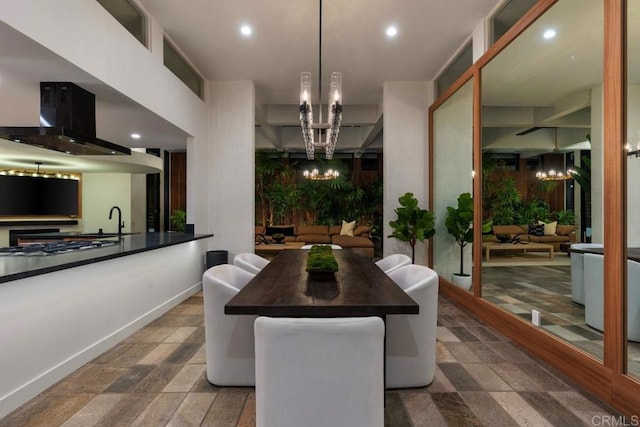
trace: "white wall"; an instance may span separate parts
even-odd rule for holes
[[[208,156],[205,160],[206,166],[198,178],[206,183],[206,191],[209,195],[208,208],[208,221],[209,229],[216,236],[212,239],[212,249],[229,250],[229,259],[241,252],[253,252],[254,248],[255,184],[254,176],[255,170],[255,89],[252,81],[234,81],[232,82],[211,82],[210,87],[210,140]]]
[[[388,222],[396,219],[395,208],[399,206],[398,198],[407,192],[412,192],[419,202],[419,206],[424,209],[429,209],[428,204],[428,107],[434,100],[433,82],[384,82],[383,95],[384,158],[383,162],[384,172],[384,207],[383,220],[384,256],[394,253],[412,254],[408,243],[386,237],[392,232]],[[427,265],[427,242],[416,244],[416,264]]]
[[[1,284],[0,289],[0,330],[2,378],[0,382],[0,418],[116,344],[132,333],[201,289],[205,239],[181,244]]]
[[[117,211],[113,212],[112,220],[108,220],[110,209],[114,206],[119,206],[125,226],[122,232],[129,232],[131,228],[131,174],[121,173],[85,173],[82,177],[82,232],[97,232],[101,227],[105,233],[118,231]]]

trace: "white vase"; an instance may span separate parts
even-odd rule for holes
[[[455,285],[467,291],[471,290],[472,282],[472,276],[470,275],[466,275],[452,274],[451,278],[451,282]]]

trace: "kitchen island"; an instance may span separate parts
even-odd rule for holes
[[[127,235],[110,239],[114,244],[106,246],[49,255],[0,255],[0,340],[3,349],[0,353],[1,378],[0,387],[0,418],[163,314],[200,290],[205,258],[210,234],[200,235],[177,233],[150,233]]]

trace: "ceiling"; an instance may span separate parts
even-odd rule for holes
[[[458,0],[454,3],[437,0],[377,0],[374,7],[366,0],[339,1],[323,0],[322,55],[323,93],[331,71],[343,72],[344,128],[363,127],[356,135],[362,144],[380,119],[383,82],[388,81],[431,81],[469,37],[473,30],[502,0]],[[282,0],[263,2],[248,0],[221,1],[199,0],[180,2],[173,0],[138,0],[143,9],[163,27],[167,36],[202,75],[205,80],[251,80],[255,83],[257,108],[290,105],[293,113],[289,122],[273,124],[276,136],[299,124],[296,108],[299,98],[299,76],[301,71],[312,71],[317,92],[319,57],[319,1],[294,2]],[[39,81],[71,81],[96,94],[97,137],[127,147],[185,149],[187,136],[182,131],[0,21],[0,78],[11,87],[0,89],[4,100],[15,98],[14,108],[0,107],[0,126],[37,126],[39,108]],[[349,115],[349,108],[374,107],[378,113],[363,122],[360,114],[356,124]],[[391,24],[398,26],[398,36],[388,40],[384,30]],[[240,24],[249,24],[254,31],[249,39],[240,35]],[[134,141],[128,136],[134,131],[144,134],[143,140]],[[314,94],[313,102],[318,103],[318,96]],[[299,148],[304,149],[300,137]]]

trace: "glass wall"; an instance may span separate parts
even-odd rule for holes
[[[444,277],[466,290],[470,290],[471,284],[472,246],[468,236],[472,233],[471,225],[472,213],[460,208],[456,213],[458,221],[452,221],[456,228],[452,228],[453,234],[447,229],[448,207],[458,210],[458,197],[466,192],[470,197],[472,192],[473,128],[473,81],[468,81],[434,111],[433,148],[434,159],[447,159],[433,164],[434,183],[433,196],[433,207],[436,233],[433,238],[434,250],[434,268],[440,276]],[[465,212],[469,220],[468,224],[463,220]]]
[[[627,86],[626,90],[627,104],[627,141],[629,154],[627,158],[627,240],[628,248],[627,275],[627,335],[628,341],[626,349],[627,353],[627,374],[640,380],[640,223],[635,220],[640,209],[640,192],[634,184],[640,181],[640,13],[640,2],[636,0],[627,2]]]
[[[483,222],[492,222],[492,233],[483,237],[482,297],[527,322],[532,323],[593,356],[603,360],[603,343],[602,254],[574,254],[569,250],[572,244],[588,240],[601,244],[603,236],[602,199],[603,144],[603,81],[604,9],[602,0],[563,0],[558,2],[482,68],[482,188]],[[567,209],[581,206],[584,199],[591,214],[590,239],[580,232],[580,225],[588,214],[581,209]],[[590,150],[590,169],[579,165],[580,150]],[[566,179],[567,169],[577,170],[572,179]],[[567,159],[575,159],[576,166],[567,165]]]

